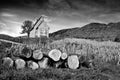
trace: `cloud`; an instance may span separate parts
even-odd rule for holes
[[[5,3],[1,3],[3,2],[0,3],[5,5],[3,6],[11,6],[15,8],[20,8],[25,9],[25,7],[28,12],[28,9],[38,9],[39,12],[39,9],[47,10],[58,11],[77,11],[84,14],[88,16],[89,14],[89,16],[92,15],[92,16],[96,15],[96,16],[100,14],[113,14],[119,12],[120,12],[120,0],[8,0],[10,1],[4,0]]]
[[[41,8],[45,8],[60,9],[64,9],[62,8],[68,9],[72,8],[73,9],[81,9],[82,7],[86,7],[85,5],[93,7],[105,8],[109,8],[110,10],[110,8],[115,11],[118,11],[120,8],[120,0],[2,0],[0,4],[0,5],[4,6],[8,5],[9,6],[24,7],[31,7],[29,6],[33,7],[37,6],[37,7]]]
[[[11,31],[18,35],[18,32],[23,21],[31,19],[30,20],[36,21],[37,18],[41,16],[40,15],[44,14],[48,16],[51,20],[49,21],[51,29],[52,32],[61,29],[75,27],[80,27],[84,25],[85,24],[92,22],[103,22],[107,23],[109,22],[120,21],[120,4],[120,0],[3,0],[4,2],[1,1],[0,6],[0,16],[2,20],[0,20],[0,21],[4,21],[10,33],[10,31]]]
[[[19,24],[15,24],[14,22],[14,25],[6,23],[7,24],[0,22],[0,34],[6,34],[16,37],[16,36],[20,36],[21,35],[20,32],[21,30],[19,26],[21,25]]]
[[[0,27],[6,27],[6,24],[5,24],[1,22],[0,23]]]
[[[3,12],[2,14],[1,12],[1,16],[6,17],[15,17],[16,15],[15,14],[7,13]]]
[[[0,22],[0,31],[6,30],[7,29],[7,25],[4,23]]]
[[[9,20],[4,20],[9,23],[21,25],[22,23],[17,21]]]

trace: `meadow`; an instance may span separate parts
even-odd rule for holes
[[[18,52],[17,48],[18,49],[22,48],[25,45],[17,44],[12,45],[9,43],[7,43],[3,41],[1,41],[0,50],[1,55],[0,56],[0,63],[1,61],[0,70],[0,80],[38,80],[119,80],[120,78],[120,43],[108,41],[100,42],[92,40],[81,39],[69,38],[64,38],[66,39],[58,40],[51,42],[47,48],[48,51],[45,52],[47,52],[53,49],[58,49],[63,53],[67,53],[68,55],[72,55],[74,54],[78,56],[79,58],[80,63],[91,61],[92,61],[93,66],[89,68],[85,67],[81,67],[75,70],[67,68],[54,68],[42,69],[40,68],[36,70],[33,70],[26,68],[20,70],[16,70],[15,67],[9,68],[4,65],[2,65],[2,58],[9,55],[13,55],[12,56],[12,58],[15,58]],[[14,47],[14,50],[9,53],[7,52],[6,51],[12,47],[10,46]],[[28,45],[28,47],[31,47],[32,43],[31,45]],[[33,49],[37,48],[35,47],[36,48],[31,48]],[[16,54],[14,55],[11,54]]]
[[[92,40],[78,39],[73,38],[69,39],[71,38],[66,38],[66,39],[55,41],[50,44],[50,48],[52,49],[53,48],[57,48],[61,50],[61,51],[70,54],[68,55],[72,54],[76,54],[80,57],[84,56],[86,59],[87,60],[99,61],[99,63],[101,62],[105,63],[103,62],[107,63],[106,62],[116,65],[119,64],[120,58],[120,43],[108,41],[100,42],[94,40],[94,41]]]

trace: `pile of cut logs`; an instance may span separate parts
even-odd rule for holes
[[[79,56],[75,54],[71,55],[66,54],[68,53],[63,53],[59,50],[57,49],[53,49],[48,52],[48,54],[42,54],[44,53],[40,50],[35,50],[31,52],[32,51],[25,51],[28,49],[23,49],[22,51],[22,55],[24,55],[24,58],[23,56],[21,57],[17,57],[13,59],[10,57],[4,57],[3,60],[3,64],[8,66],[11,67],[15,66],[16,69],[21,69],[26,67],[30,68],[34,70],[40,68],[51,68],[49,67],[58,68],[65,68],[76,69],[80,68],[80,63],[81,65],[80,61],[80,57]],[[88,66],[90,66],[89,64]]]

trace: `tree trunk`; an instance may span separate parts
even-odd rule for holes
[[[61,51],[57,50],[58,49],[55,49],[51,50],[48,54],[49,57],[55,61],[59,61],[61,56]]]
[[[73,55],[69,56],[67,61],[68,63],[68,67],[72,69],[77,69],[79,66],[79,60],[77,55]]]

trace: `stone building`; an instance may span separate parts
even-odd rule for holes
[[[33,26],[33,28],[31,30],[30,34],[30,38],[29,38],[23,41],[25,42],[22,43],[26,44],[33,49],[37,49],[50,47],[49,46],[49,29],[50,29],[47,23],[48,23],[47,20],[48,18],[46,16],[42,15],[41,17],[40,15],[40,19],[39,17]]]
[[[43,15],[38,19],[37,20],[33,26],[32,30],[31,28],[30,37],[32,38],[36,38],[36,37],[40,38],[42,36],[46,36],[48,39],[49,35],[49,27],[45,19],[46,19],[46,16]]]

